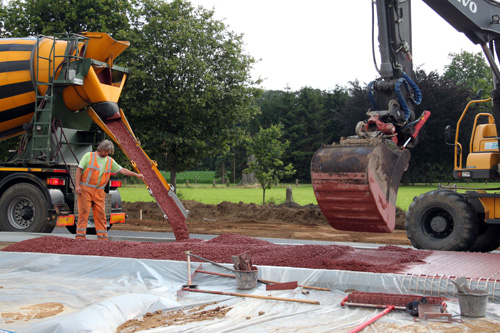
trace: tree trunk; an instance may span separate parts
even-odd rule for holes
[[[240,185],[246,186],[249,185],[253,185],[257,184],[254,173],[242,173],[242,178],[239,184]]]
[[[233,184],[236,184],[235,180],[236,178],[236,169],[235,154],[233,154]]]
[[[263,187],[263,205],[265,205],[265,187]]]
[[[223,162],[221,165],[221,183],[224,184],[225,184],[225,166]]]
[[[247,186],[245,185],[254,185],[258,183],[255,177],[255,174],[253,173],[243,173],[241,183],[240,181],[239,185]],[[248,158],[248,163],[249,165],[251,161],[255,161],[255,157],[253,155],[249,157]]]
[[[174,193],[176,193],[176,187],[177,189],[176,182],[176,169],[172,168],[170,170],[170,183],[174,188]]]

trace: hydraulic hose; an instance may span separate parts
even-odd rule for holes
[[[368,93],[368,97],[371,102],[374,109],[374,110],[378,110],[380,109],[376,106],[376,102],[371,89],[373,85],[376,81],[372,81],[368,84],[367,89]]]
[[[405,84],[406,88],[408,88],[408,84],[413,89],[415,98],[408,99],[415,105],[419,105],[422,99],[422,95],[420,90],[417,85],[413,82],[407,74],[403,72],[402,77],[396,81],[395,88],[395,92],[399,103],[401,108],[404,112],[406,121],[410,119],[410,111],[405,99],[401,92],[401,84]]]

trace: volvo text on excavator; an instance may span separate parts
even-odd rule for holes
[[[432,113],[424,111],[417,116],[414,110],[423,98],[414,77],[412,62],[411,23],[411,0],[377,0],[372,2],[378,23],[378,39],[381,63],[378,71],[381,77],[367,85],[367,94],[372,106],[367,112],[367,120],[359,122],[354,130],[355,135],[342,139],[337,143],[322,146],[314,155],[311,164],[311,177],[318,204],[332,227],[341,230],[371,232],[392,232],[395,226],[396,197],[401,178],[410,160],[409,149],[418,144],[418,133]],[[500,194],[489,193],[482,189],[458,194],[455,187],[436,190],[415,198],[407,213],[405,224],[408,237],[416,248],[461,251],[490,251],[500,246]],[[499,179],[499,143],[500,92],[497,84],[500,80],[500,72],[496,64],[494,53],[499,54],[500,26],[500,0],[422,0],[458,31],[463,33],[475,44],[480,45],[493,72],[494,86],[491,99],[475,101],[470,103],[488,103],[492,100],[492,112],[477,115],[488,119],[488,123],[479,125],[476,117],[466,165],[462,167],[462,149],[457,137],[463,116],[459,120],[455,131],[447,130],[447,139],[455,148],[455,178]],[[463,113],[468,112],[469,104]]]

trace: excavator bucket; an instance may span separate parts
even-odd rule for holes
[[[408,165],[410,154],[408,150],[402,150],[390,141],[377,138],[367,139],[343,139],[339,144],[325,145],[314,154],[311,165],[311,175],[314,192],[320,208],[332,227],[339,230],[349,231],[390,233],[394,230],[397,192],[402,175]]]

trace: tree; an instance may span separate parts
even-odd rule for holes
[[[127,0],[15,0],[9,2],[0,12],[0,20],[2,23],[2,37],[23,37],[32,36],[37,34],[48,35],[67,32],[78,33],[84,31],[101,31],[113,34],[119,31],[129,29],[128,18],[132,9],[131,3]]]
[[[493,88],[492,74],[490,68],[481,52],[475,53],[476,54],[465,51],[460,52],[462,53],[450,53],[449,56],[451,60],[450,64],[445,66],[444,78],[454,82],[456,85],[471,89],[474,93],[481,89],[488,95]]]
[[[296,94],[294,106],[288,109],[283,118],[283,123],[286,130],[284,137],[291,144],[287,152],[287,162],[293,164],[297,169],[298,177],[303,180],[310,179],[310,162],[315,151],[321,144],[321,132],[323,119],[322,116],[324,108],[323,104],[324,100],[322,91],[315,89],[304,87]]]
[[[130,119],[144,147],[157,161],[160,167],[169,169],[171,176],[170,182],[176,185],[176,172],[188,169],[206,158],[226,152],[240,134],[238,127],[259,111],[253,101],[262,91],[254,86],[260,82],[251,80],[250,71],[255,61],[252,57],[244,53],[242,36],[228,30],[222,21],[215,20],[213,11],[193,7],[187,2],[176,0],[169,3],[144,0],[134,20],[134,29],[123,35],[123,39],[131,40],[132,45],[125,55],[131,76],[120,103],[125,109],[130,110]]]
[[[342,100],[343,102],[333,113],[332,117],[338,130],[333,137],[333,141],[338,141],[341,137],[345,137],[355,135],[355,128],[357,123],[368,119],[367,112],[372,106],[367,94],[367,88],[360,85],[359,81],[357,80],[349,82],[350,86],[348,89],[349,98],[346,100]]]
[[[340,125],[336,120],[335,116],[341,109],[345,107],[350,98],[348,88],[341,86],[336,86],[333,90],[329,91],[325,94],[325,99],[324,103],[325,107],[322,116],[322,131],[321,144],[330,144],[335,141],[338,141],[342,129]],[[354,131],[351,127],[350,131]]]
[[[270,189],[272,185],[276,185],[282,177],[294,174],[295,171],[291,163],[284,167],[284,163],[281,159],[285,150],[289,145],[288,141],[283,142],[279,140],[283,134],[283,124],[277,124],[265,129],[260,128],[259,132],[255,134],[253,138],[249,140],[247,147],[248,156],[253,155],[256,159],[250,162],[248,172],[254,172],[256,178],[263,190],[263,204],[265,204],[265,190]]]
[[[253,119],[250,124],[250,133],[257,133],[260,127],[265,128],[284,122],[284,118],[288,111],[294,107],[296,103],[296,94],[288,88],[284,91],[278,90],[273,90],[265,91],[259,99],[258,103],[261,113]]]
[[[422,102],[416,109],[416,116],[420,115],[425,110],[429,110],[431,115],[419,134],[417,146],[410,151],[412,155],[407,173],[407,180],[411,182],[429,182],[444,181],[452,178],[454,148],[445,144],[444,132],[447,125],[455,126],[472,92],[469,87],[459,85],[439,75],[435,72],[426,73],[418,68],[415,72],[417,82],[423,97]],[[465,156],[468,151],[470,135],[471,135],[474,113],[470,112],[468,117],[463,120],[460,130],[460,140]]]
[[[333,115],[340,107],[344,105],[348,97],[347,91],[343,88],[337,87],[331,91],[324,91],[305,87],[295,93],[288,89],[284,91],[266,91],[260,100],[261,114],[252,121],[251,132],[256,133],[260,127],[266,128],[279,123],[283,124],[284,128],[283,138],[290,142],[290,146],[284,154],[283,159],[285,164],[292,163],[297,169],[297,178],[306,181],[310,181],[310,161],[315,151],[323,144],[332,142],[332,138],[337,134],[338,130]]]

